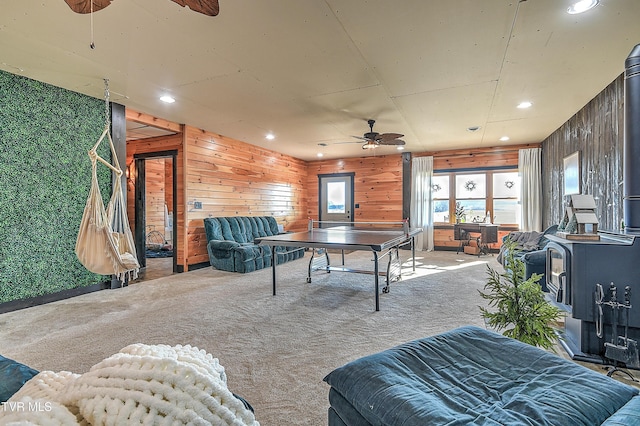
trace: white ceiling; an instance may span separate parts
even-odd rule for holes
[[[91,16],[75,14],[62,0],[3,2],[0,8],[0,69],[99,98],[103,96],[103,78],[109,78],[111,100],[144,113],[187,124],[307,160],[316,159],[317,151],[329,158],[374,155],[361,149],[355,138],[368,131],[367,118],[377,119],[374,131],[403,133],[407,151],[414,152],[541,142],[623,72],[625,58],[640,39],[640,0],[602,0],[596,8],[579,16],[565,13],[572,0],[220,0],[219,16],[205,16],[166,0],[119,0],[93,16],[93,38]],[[177,98],[174,104],[163,104],[157,99],[166,92]],[[395,147],[378,147],[375,155],[395,153]],[[515,108],[524,99],[534,103],[529,110]],[[270,131],[277,137],[270,142],[264,138]],[[466,130],[473,125],[481,127],[476,133]],[[498,141],[504,135],[511,137],[507,143]]]

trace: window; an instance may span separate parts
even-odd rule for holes
[[[517,170],[485,170],[481,171],[434,173],[432,181],[432,195],[434,207],[434,222],[455,223],[457,210],[459,214],[459,220],[469,222],[477,222],[490,221],[497,224],[520,224],[520,180]]]
[[[497,172],[493,174],[493,209],[494,223],[503,224],[521,224],[520,194],[520,178],[518,172]]]
[[[485,173],[477,173],[473,174],[455,174],[455,194],[456,206],[461,206],[464,212],[463,219],[470,222],[483,222],[487,211],[487,179]]]
[[[346,198],[345,197],[346,190],[345,186],[345,182],[327,182],[327,213],[337,213],[341,214],[345,213],[346,209],[345,202]]]
[[[434,209],[434,222],[449,222],[449,175],[434,175],[432,178],[432,193]]]

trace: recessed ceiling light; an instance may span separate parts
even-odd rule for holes
[[[567,13],[572,14],[577,14],[585,12],[595,7],[599,2],[599,0],[580,0],[571,5],[567,10]]]
[[[324,154],[320,152],[318,154],[317,152],[317,157],[323,157]]]
[[[528,101],[524,101],[517,105],[517,108],[521,109],[525,109],[531,107],[532,105],[532,103]]]
[[[508,136],[504,136],[499,139],[501,141],[508,141],[510,138]]]
[[[264,137],[268,140],[272,140],[275,139],[275,135],[271,133],[269,133]]]
[[[172,96],[168,95],[164,95],[160,97],[160,100],[166,103],[174,103],[175,101],[175,100]]]
[[[402,145],[398,145],[396,149],[399,150],[403,150],[406,148]]]

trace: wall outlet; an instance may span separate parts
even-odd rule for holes
[[[194,201],[194,209],[201,209],[203,208],[202,203],[203,202]]]

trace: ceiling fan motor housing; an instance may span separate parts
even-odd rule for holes
[[[379,133],[375,132],[369,132],[364,134],[364,138],[371,140],[376,140],[376,139],[379,135]]]

